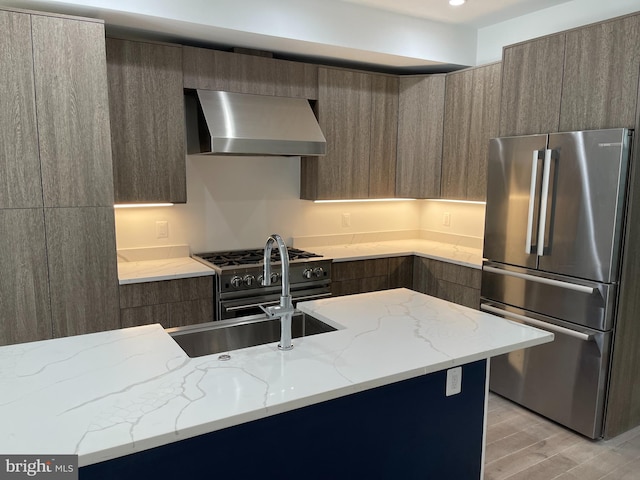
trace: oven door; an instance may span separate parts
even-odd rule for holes
[[[280,300],[280,292],[276,293],[269,293],[261,295],[253,295],[245,298],[223,299],[219,301],[220,313],[219,320],[224,320],[258,314],[264,313],[259,306],[269,306],[278,304]],[[312,300],[331,296],[330,287],[319,289],[317,287],[308,289],[296,289],[292,287],[291,294],[294,307],[298,301]]]

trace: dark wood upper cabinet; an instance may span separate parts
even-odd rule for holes
[[[323,157],[303,158],[301,169],[301,198],[314,200],[323,199],[354,199],[390,197],[394,195],[395,173],[395,143],[397,124],[397,78],[342,69],[320,68],[318,73],[319,77],[318,113],[319,123],[327,141],[327,154]]]
[[[48,16],[32,15],[33,49],[38,132],[42,175],[42,184],[45,207],[93,206],[113,206],[113,182],[108,94],[106,72],[104,25],[100,22],[78,20]]]
[[[501,63],[496,63],[452,73],[447,75],[446,84],[443,147],[441,197],[451,199],[482,201],[486,200],[486,171],[489,139],[497,136],[499,117]]]
[[[396,163],[398,116],[398,96],[399,82],[398,78],[390,76],[372,75],[372,102],[369,169],[369,198],[391,198],[395,196]]]
[[[558,132],[559,124],[563,69],[565,50],[565,33],[541,38],[527,42],[505,47],[503,51],[500,121],[500,136],[506,136]]]
[[[396,176],[396,196],[411,198],[440,198],[443,128],[445,88],[445,75],[429,75],[431,76],[404,77],[400,78],[399,90],[398,138]]]
[[[182,61],[182,47],[177,46],[107,38],[106,42],[111,128],[111,142],[113,157],[114,194],[116,203],[153,203],[160,202],[183,203],[187,202]]]
[[[36,123],[30,15],[5,11],[0,11],[0,104],[0,208],[20,208],[43,206]]]
[[[569,31],[566,35],[566,49],[560,117],[560,131],[566,131],[623,127],[634,128],[636,120],[637,93],[640,64],[640,15],[632,15]]]
[[[312,99],[317,99],[318,91],[318,66],[300,62],[295,62],[259,56],[243,54],[193,47],[184,47],[184,88],[216,90],[243,93],[281,96]]]

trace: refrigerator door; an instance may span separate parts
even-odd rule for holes
[[[554,342],[501,355],[491,359],[490,389],[503,396],[591,438],[602,437],[602,429],[612,332],[587,329],[498,303],[482,301],[481,309],[501,316],[514,322],[528,324],[554,333]]]
[[[538,219],[541,187],[544,168],[544,154],[547,143],[547,135],[532,135],[519,137],[507,137],[491,139],[489,148],[487,198],[485,224],[484,257],[493,261],[532,268],[537,268],[537,257]]]
[[[629,131],[625,129],[610,129],[556,134],[549,134],[549,147],[551,154],[550,186],[547,202],[544,249],[537,265],[540,270],[608,283],[615,282],[618,277],[621,232],[623,225],[630,138]]]

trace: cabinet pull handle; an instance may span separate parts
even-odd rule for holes
[[[569,336],[585,341],[591,341],[593,336],[560,326],[531,318],[526,316],[510,312],[484,304],[480,306],[481,310],[502,315],[510,319],[518,320],[526,324]]]
[[[536,276],[518,272],[514,272],[493,267],[487,266],[483,266],[483,270],[493,273],[509,276],[526,280],[558,287],[572,290],[590,295],[596,292],[597,288],[572,283],[543,277]]]

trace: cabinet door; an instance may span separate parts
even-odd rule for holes
[[[467,165],[467,185],[465,199],[469,200],[486,201],[488,151],[490,139],[498,136],[500,105],[500,83],[502,67],[501,62],[473,69],[472,103],[471,108],[471,122],[469,137],[469,159]]]
[[[86,207],[82,208],[45,208],[46,241],[50,283],[53,332],[55,337],[66,336],[120,328],[117,267],[116,262],[115,236],[113,207]]]
[[[0,78],[0,208],[25,208],[42,206],[42,189],[40,177],[40,160],[38,154],[38,140],[36,128],[36,121],[30,16],[26,14],[0,11]]]
[[[244,93],[283,96],[312,99],[317,99],[318,91],[318,67],[311,64],[220,51],[202,48],[184,47],[184,88],[217,90]]]
[[[408,77],[400,79],[399,99],[398,135],[396,182],[396,196],[414,198],[438,198],[440,194],[442,147],[445,86],[445,75],[432,75],[423,77]]]
[[[633,15],[568,32],[566,36],[566,47],[560,121],[560,131],[567,131],[624,127],[635,128],[638,80],[640,66],[640,15]]]
[[[44,203],[45,207],[92,206],[113,206],[113,183],[104,33],[103,23],[34,15],[32,19],[33,48],[38,131],[39,137]]]
[[[2,270],[0,277],[0,345],[19,343],[47,339],[52,335],[45,243],[44,221],[42,208],[37,209],[0,209],[0,263]]]
[[[324,157],[303,159],[301,181],[301,197],[311,199],[342,199],[367,198],[369,194],[369,161],[372,106],[371,95],[372,76],[353,71],[319,68],[319,99],[318,103],[319,123],[327,142],[327,151]]]
[[[114,193],[116,203],[147,203],[162,202],[183,203],[187,201],[184,126],[184,108],[182,70],[182,47],[112,39],[107,39],[107,58],[111,128],[111,143],[113,155]]]
[[[398,113],[398,78],[389,76],[375,75],[372,78],[372,102],[371,125],[371,146],[369,166],[369,198],[391,198],[395,196],[396,171],[396,156]]]
[[[565,46],[565,34],[559,34],[507,47],[503,50],[502,85],[500,120],[500,136],[508,136],[557,132],[559,127],[560,107]]]
[[[471,160],[470,147],[470,139],[472,127],[471,123],[474,98],[474,70],[466,70],[446,75],[446,82],[444,120],[442,164],[441,197],[451,199],[466,199],[469,171],[469,164]]]

